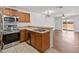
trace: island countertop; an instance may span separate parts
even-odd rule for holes
[[[42,27],[30,26],[25,26],[23,27],[18,27],[19,30],[26,30],[35,32],[40,33],[45,33],[51,31],[49,30],[53,28]]]

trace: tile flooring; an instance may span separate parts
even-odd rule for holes
[[[36,50],[36,49],[29,45],[24,42],[25,43],[21,43],[15,46],[11,47],[7,49],[2,50],[1,53],[40,53],[40,52]],[[56,49],[51,48],[50,49],[49,48],[47,52],[46,50],[46,53],[58,53],[58,51],[54,50]]]

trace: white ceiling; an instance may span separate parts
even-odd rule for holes
[[[44,14],[42,13],[48,10],[52,10],[53,11],[52,15],[55,16],[57,16],[58,14],[58,16],[63,14],[63,13],[68,16],[75,15],[79,15],[79,6],[63,6],[63,8],[60,8],[60,6],[10,6],[13,8],[20,9],[26,11],[38,13]]]

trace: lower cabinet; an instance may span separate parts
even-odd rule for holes
[[[43,34],[41,33],[31,32],[31,45],[41,52],[45,52],[50,46],[50,32],[44,33]]]
[[[33,32],[31,32],[31,44],[34,48],[35,46],[35,33]]]
[[[22,42],[26,41],[27,43],[28,37],[28,32],[25,30],[21,30],[20,33],[20,42]]]
[[[37,37],[36,35],[35,46],[38,50],[42,52],[42,37]]]
[[[28,31],[26,29],[25,34],[25,40],[27,43],[28,40],[28,36],[29,38],[28,33]]]
[[[50,32],[43,33],[31,32],[30,33],[30,44],[35,48],[41,52],[45,52],[49,47],[50,49]],[[28,31],[26,30],[21,30],[20,33],[20,42],[22,42],[26,41],[27,43],[28,39]]]

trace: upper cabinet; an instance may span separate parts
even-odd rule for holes
[[[3,8],[3,12],[2,10],[3,15],[12,16],[19,16],[18,22],[30,22],[30,13],[27,13],[21,12],[17,10],[9,8]]]
[[[30,22],[30,14],[29,13],[19,12],[18,13],[19,18],[18,21],[21,22]]]
[[[12,16],[17,16],[17,10],[9,8],[4,8],[3,11],[3,15]]]
[[[0,6],[0,15],[2,12],[2,8]]]

